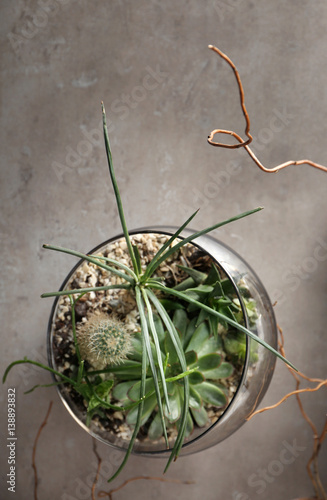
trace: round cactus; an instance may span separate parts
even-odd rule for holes
[[[124,323],[115,318],[110,317],[104,313],[97,314],[92,313],[86,322],[80,328],[78,334],[78,342],[82,359],[86,360],[93,366],[99,369],[104,367],[109,364],[118,364],[126,358],[127,354],[131,352],[131,336]]]

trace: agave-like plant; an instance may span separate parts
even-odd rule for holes
[[[206,403],[217,408],[225,407],[228,401],[223,386],[219,387],[217,382],[229,377],[234,373],[234,366],[228,362],[223,361],[222,351],[222,342],[220,337],[211,336],[207,322],[203,322],[193,331],[193,325],[186,329],[186,319],[179,309],[173,316],[173,323],[176,329],[180,334],[187,367],[188,378],[190,386],[189,403],[185,436],[189,436],[193,430],[193,420],[198,427],[204,427],[209,421],[208,413],[205,407]],[[169,401],[169,409],[166,402],[162,400],[166,427],[175,427],[181,418],[183,405],[183,378],[179,378],[180,372],[180,364],[168,333],[164,331],[160,318],[156,317],[155,322],[160,339],[161,356],[164,361],[164,368]],[[152,392],[152,396],[145,403],[141,419],[141,425],[145,424],[153,417],[147,432],[148,437],[153,440],[157,440],[163,436],[164,430],[160,413],[156,412],[157,404],[154,381],[151,372],[147,374],[145,385],[147,394]],[[119,381],[121,372],[124,380],[117,384],[112,391],[114,397],[124,406],[139,400],[140,386],[140,381],[126,380],[127,374],[123,364],[116,370],[115,374]],[[126,416],[126,423],[134,428],[137,418],[137,407],[133,407]],[[137,351],[129,357],[133,360],[137,357]],[[186,341],[189,331],[192,331],[192,336]],[[136,374],[134,369],[132,376]],[[183,328],[179,328],[182,324]]]
[[[169,384],[178,381],[180,409],[178,424],[178,432],[165,471],[169,466],[172,460],[178,457],[186,434],[189,430],[189,409],[194,407],[194,390],[191,377],[197,377],[196,372],[200,373],[198,367],[201,362],[201,350],[198,354],[199,358],[190,363],[175,323],[162,302],[158,297],[158,291],[168,297],[172,296],[189,304],[193,309],[199,309],[199,323],[206,319],[211,330],[216,334],[218,321],[227,324],[241,333],[245,334],[268,349],[290,366],[296,368],[277,351],[240,323],[234,315],[229,313],[227,308],[219,308],[211,301],[210,290],[206,290],[208,300],[199,300],[198,290],[185,290],[181,287],[170,288],[154,274],[161,264],[183,246],[199,237],[227,224],[259,211],[261,207],[246,212],[192,234],[182,239],[178,237],[195,216],[196,212],[171,236],[155,255],[145,270],[141,269],[141,261],[137,245],[132,245],[126,223],[122,204],[113,166],[107,127],[105,110],[102,103],[103,124],[105,144],[111,180],[115,195],[120,219],[129,254],[132,262],[132,268],[108,257],[93,256],[53,245],[43,245],[44,248],[69,254],[86,260],[123,279],[121,284],[44,293],[41,297],[50,297],[68,295],[72,306],[72,329],[78,364],[78,368],[75,376],[70,377],[50,367],[26,358],[11,363],[5,371],[3,383],[14,364],[29,363],[45,369],[57,376],[57,384],[66,383],[83,396],[87,403],[88,421],[100,408],[133,411],[134,430],[127,450],[121,465],[109,481],[113,480],[121,471],[129,457],[144,417],[144,408],[154,399],[158,407],[157,424],[161,427],[168,449],[169,445],[166,426],[166,421],[173,411],[171,399],[169,395]],[[75,318],[75,305],[84,294],[94,291],[116,289],[127,289],[134,295],[139,313],[141,327],[140,344],[141,377],[137,386],[137,400],[127,402],[124,406],[111,404],[111,393],[114,381],[95,376],[111,369],[104,369],[92,373],[86,369],[77,338]],[[159,324],[163,325],[169,345],[169,355],[174,362],[174,372],[167,373],[164,356],[161,350]],[[198,277],[190,270],[190,278],[196,283]],[[147,381],[148,365],[151,373],[151,383]],[[200,287],[211,286],[199,283]]]
[[[214,318],[198,306],[178,300],[161,299],[161,302],[170,314],[175,328],[179,335],[185,356],[190,387],[189,411],[187,419],[185,438],[193,431],[194,423],[199,427],[205,427],[209,422],[209,414],[206,407],[223,408],[228,404],[227,389],[221,382],[232,376],[235,364],[243,363],[246,351],[245,336],[230,328],[222,322],[218,324]],[[222,279],[216,265],[212,262],[209,274],[190,267],[177,266],[189,276],[181,281],[173,288],[181,290],[201,302],[241,323],[243,319],[243,313],[240,303],[228,278]],[[183,403],[183,379],[177,377],[180,373],[180,364],[168,333],[158,315],[154,315],[154,322],[159,341],[166,380],[171,380],[167,384],[170,407],[169,411],[166,402],[162,401],[166,426],[173,429],[180,420]],[[141,334],[137,334],[133,340],[134,346],[126,362],[122,362],[119,367],[108,367],[119,382],[113,387],[112,396],[125,407],[139,399],[141,372]],[[146,392],[153,394],[145,403],[141,419],[141,425],[147,424],[147,436],[153,440],[157,440],[163,436],[163,428],[160,415],[158,411],[154,380],[148,367],[146,382]],[[255,300],[246,297],[247,289],[242,290],[243,299],[250,325],[254,326],[257,318]],[[127,414],[126,421],[129,426],[134,427],[137,419],[137,408],[133,407]],[[252,362],[255,360],[256,343],[251,343]],[[151,340],[151,350],[156,353],[154,345]],[[226,355],[232,360],[233,364],[226,360]]]

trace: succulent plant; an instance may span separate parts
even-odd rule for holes
[[[158,413],[167,447],[169,447],[166,425],[166,416],[173,412],[173,402],[178,400],[181,406],[178,430],[166,468],[177,458],[184,442],[184,438],[190,428],[189,409],[195,410],[194,386],[199,394],[199,384],[190,383],[190,375],[196,373],[202,374],[209,371],[189,370],[187,357],[199,357],[194,363],[200,363],[203,351],[197,354],[188,354],[185,350],[180,334],[169,312],[169,303],[172,297],[182,303],[182,309],[198,317],[194,322],[199,328],[203,321],[207,323],[210,333],[215,332],[219,323],[247,335],[265,347],[292,367],[295,367],[277,351],[238,321],[233,310],[234,306],[223,286],[229,286],[224,280],[202,283],[203,277],[192,270],[188,270],[191,286],[187,285],[187,289],[171,288],[156,277],[155,273],[160,264],[189,242],[220,227],[259,211],[261,207],[246,212],[192,234],[180,240],[179,235],[195,216],[196,212],[173,234],[154,256],[147,268],[142,270],[140,256],[137,246],[132,245],[126,223],[122,204],[113,166],[107,128],[105,111],[103,106],[103,121],[105,144],[110,174],[120,219],[127,247],[132,263],[132,268],[111,258],[90,255],[53,245],[44,245],[44,248],[69,254],[85,260],[120,278],[119,284],[46,293],[41,297],[50,297],[64,295],[69,296],[72,308],[72,327],[78,367],[72,377],[43,364],[26,358],[10,363],[3,376],[3,382],[13,366],[22,363],[30,363],[52,372],[57,378],[54,384],[65,383],[82,395],[88,405],[88,419],[95,412],[104,408],[122,410],[121,406],[113,405],[111,401],[112,379],[103,381],[99,375],[111,372],[111,376],[122,376],[122,368],[130,372],[134,365],[135,374],[141,367],[138,400],[124,407],[123,410],[130,411],[134,406],[136,415],[134,430],[122,464],[110,479],[117,477],[128,459],[139,431],[145,411],[152,403],[151,398],[155,399],[158,407]],[[132,360],[117,367],[113,366],[91,373],[81,355],[76,334],[75,309],[76,303],[85,293],[115,289],[128,289],[135,298],[140,317],[141,335],[133,340],[134,348],[138,340],[140,361],[133,364]],[[167,341],[171,346],[169,353],[170,362],[180,371],[175,377],[166,377],[168,362],[162,356],[168,351],[160,346],[160,328],[157,317],[162,323]],[[170,382],[174,382],[174,390],[179,390],[179,397],[172,400],[169,394],[171,387]],[[168,302],[161,302],[158,297],[159,293],[167,297]],[[191,353],[192,341],[186,344]],[[149,369],[151,374],[150,383],[147,376]],[[202,401],[206,397],[202,391]],[[154,389],[148,390],[152,383]],[[203,380],[203,384],[212,384]]]
[[[189,410],[187,418],[187,424],[186,437],[191,433],[195,422],[197,426],[204,427],[209,421],[205,404],[223,408],[228,402],[224,389],[216,382],[232,375],[234,368],[230,363],[224,361],[224,354],[222,350],[222,342],[220,338],[211,336],[207,322],[203,322],[195,329],[194,333],[184,349],[190,387]],[[167,385],[169,406],[162,401],[166,425],[170,427],[178,423],[181,417],[183,397],[183,380],[177,377],[181,372],[180,365],[169,336],[166,332],[162,337],[161,346],[161,355],[164,362]],[[159,413],[156,411],[157,401],[154,392],[154,382],[150,373],[146,380],[146,392],[153,392],[152,396],[146,401],[141,418],[141,425],[145,424],[152,415],[153,418],[147,434],[151,439],[159,439],[163,434],[163,428]],[[113,390],[113,397],[118,400],[124,407],[139,398],[140,382],[132,379],[118,383]],[[134,426],[136,422],[137,414],[136,408],[132,408],[127,415],[126,420],[129,425]],[[173,322],[176,328],[180,321],[187,319],[181,311],[175,311]],[[160,317],[155,320],[160,323]],[[119,373],[115,372],[119,379]],[[163,331],[162,325],[159,329]]]
[[[214,322],[209,314],[199,314],[200,307],[196,305],[191,306],[183,301],[173,301],[162,297],[161,302],[172,317],[172,321],[179,335],[184,352],[190,387],[190,395],[185,438],[193,431],[194,424],[199,427],[205,427],[209,422],[208,410],[212,407],[223,408],[228,402],[226,387],[220,382],[233,374],[235,366],[226,360],[226,355],[236,362],[243,359],[243,352],[246,347],[245,335],[241,333],[237,339],[235,335],[239,334],[224,321]],[[175,289],[182,290],[204,304],[209,304],[218,311],[223,312],[239,322],[244,321],[240,302],[228,278],[222,279],[216,265],[212,263],[210,273],[204,273],[192,268],[179,266],[188,276],[175,286]],[[181,372],[181,367],[171,339],[159,316],[154,315],[153,320],[157,331],[166,380],[167,384],[169,407],[163,398],[163,392],[161,391],[162,404],[165,418],[165,423],[168,428],[177,425],[181,416],[183,397],[183,388],[182,379],[177,377]],[[126,406],[138,400],[141,380],[134,380],[141,377],[141,338],[139,334],[134,340],[134,351],[128,356],[130,361],[123,362],[121,366],[114,370],[116,378],[123,381],[114,386],[112,395],[121,405]],[[152,395],[146,400],[141,418],[141,426],[152,420],[147,431],[149,439],[159,439],[163,434],[163,426],[157,407],[154,382],[149,369],[145,383],[146,391]],[[245,305],[252,318],[252,324],[255,323],[256,315],[255,302],[251,299],[245,299]],[[127,414],[126,421],[131,426],[135,425],[137,417],[137,408],[133,407]],[[155,346],[151,341],[151,350],[155,353]],[[234,349],[230,348],[232,342]]]

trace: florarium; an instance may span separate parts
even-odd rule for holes
[[[52,372],[64,403],[79,422],[93,435],[106,442],[126,449],[125,457],[114,477],[118,474],[133,449],[142,452],[163,453],[168,450],[169,456],[166,468],[180,453],[183,446],[190,452],[219,442],[239,427],[260,401],[270,381],[276,356],[283,358],[276,350],[276,327],[270,302],[260,282],[251,269],[233,251],[205,235],[213,230],[261,210],[257,208],[198,232],[191,232],[186,229],[196,212],[178,229],[144,229],[129,235],[113,167],[103,106],[104,135],[110,175],[124,234],[105,243],[87,255],[69,249],[48,245],[43,248],[64,252],[82,259],[66,279],[60,292],[44,293],[43,297],[56,296],[49,327],[49,367],[27,359],[14,362],[8,367],[5,377],[13,365],[24,362],[36,364]]]
[[[277,332],[273,309],[263,286],[256,274],[238,254],[207,234],[215,229],[260,211],[259,207],[197,232],[190,231],[187,227],[194,219],[196,212],[179,228],[155,227],[128,231],[112,161],[105,112],[103,106],[103,128],[110,175],[123,233],[103,243],[87,254],[51,245],[44,244],[44,248],[67,253],[80,259],[65,280],[59,292],[44,293],[41,297],[55,297],[48,328],[49,366],[27,359],[13,362],[5,371],[4,381],[13,365],[24,363],[34,364],[51,372],[62,400],[72,415],[89,433],[102,441],[125,450],[123,462],[111,479],[118,475],[132,451],[140,453],[167,454],[166,470],[171,462],[181,454],[194,452],[216,444],[230,435],[251,415],[261,400],[269,384],[277,357],[293,367],[277,350]],[[246,121],[246,141],[232,131],[217,129],[209,136],[209,144],[228,148],[244,147],[260,167],[264,168],[250,150],[250,125],[239,75],[233,63],[217,49],[211,46],[233,69],[239,86],[242,108]],[[214,142],[215,134],[232,135],[238,142],[234,146]],[[327,168],[305,160],[284,164],[269,171],[275,171],[291,164],[308,163],[323,170]]]

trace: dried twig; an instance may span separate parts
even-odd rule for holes
[[[51,401],[49,404],[48,410],[46,414],[45,418],[40,427],[35,438],[32,455],[32,465],[34,472],[34,500],[37,500],[37,492],[38,482],[37,469],[35,459],[38,440],[40,436],[43,429],[47,423],[47,421],[51,411],[53,402]]]
[[[322,443],[325,438],[327,430],[327,420],[320,436],[319,435],[316,427],[304,410],[301,400],[297,393],[296,398],[302,415],[312,429],[314,442],[313,451],[312,455],[307,464],[307,471],[313,485],[317,499],[324,498],[322,499],[327,500],[327,496],[320,479],[318,467],[318,456]],[[299,372],[297,374],[291,369],[289,370],[297,382],[296,387],[298,389],[300,382],[298,375],[311,382],[316,382],[318,381],[323,382],[319,379],[315,379],[307,377]],[[284,339],[282,329],[278,327],[281,339],[279,346],[280,351],[285,356],[284,343]],[[313,473],[311,469],[313,463]]]
[[[326,436],[327,430],[327,419],[320,436],[315,425],[304,410],[299,394],[306,392],[315,392],[325,385],[327,387],[327,380],[308,377],[300,372],[295,372],[291,367],[287,366],[288,369],[296,381],[296,390],[292,391],[282,398],[279,402],[274,405],[263,408],[252,413],[247,419],[248,421],[255,415],[277,407],[292,395],[296,395],[296,397],[301,414],[311,428],[313,433],[313,452],[307,464],[307,471],[314,488],[316,497],[315,500],[327,500],[327,495],[321,482],[318,467],[318,457],[321,446]],[[301,382],[299,376],[310,382],[318,382],[317,387],[311,388],[299,389],[300,384]],[[281,341],[278,342],[280,353],[285,357],[283,330],[278,326]]]
[[[259,160],[249,146],[252,141],[252,137],[250,133],[250,120],[244,102],[244,92],[242,83],[236,67],[229,57],[216,47],[209,44],[209,48],[215,52],[229,64],[233,70],[237,81],[240,97],[242,110],[246,121],[246,128],[245,132],[249,140],[244,141],[238,134],[233,131],[221,129],[216,129],[211,132],[208,138],[208,142],[213,146],[233,149],[243,147],[259,168],[265,172],[275,173],[289,166],[307,164],[323,171],[327,172],[327,167],[324,166],[307,159],[299,160],[295,161],[291,160],[281,164],[273,168],[266,168]],[[216,134],[225,134],[233,136],[238,142],[238,144],[230,145],[213,141]]]
[[[91,493],[92,497],[92,500],[96,500],[95,493],[96,484],[97,484],[100,472],[102,460],[97,450],[96,442],[95,438],[92,438],[92,449],[97,459],[98,464],[97,469],[96,475],[94,481],[92,485]]]
[[[240,96],[241,105],[244,116],[246,121],[246,125],[245,134],[248,136],[248,140],[243,141],[239,135],[232,131],[221,129],[217,129],[212,132],[211,133],[207,141],[212,145],[232,149],[243,147],[251,143],[253,139],[250,133],[250,123],[249,116],[246,109],[244,102],[244,93],[243,88],[239,74],[237,68],[228,56],[222,52],[217,48],[211,45],[208,47],[217,53],[225,60],[226,60],[233,70],[236,79],[238,84]],[[219,134],[219,133],[224,134],[231,135],[236,138],[239,142],[239,144],[230,145],[222,143],[212,142],[214,135]]]
[[[144,479],[145,480],[154,480],[163,482],[167,482],[181,484],[194,484],[194,481],[183,481],[176,479],[171,479],[159,477],[147,476],[136,476],[128,479],[119,486],[107,492],[103,491],[103,490],[98,492],[97,497],[102,498],[107,497],[112,500],[112,495],[123,488],[129,483],[135,481]],[[91,492],[92,494],[92,500],[96,500],[95,489],[99,478],[102,460],[97,450],[96,443],[96,439],[92,438],[93,453],[94,453],[97,459],[98,465],[96,475],[93,483]]]
[[[268,410],[276,408],[290,397],[290,396],[300,394],[306,392],[314,392],[318,390],[323,386],[326,385],[327,387],[327,380],[320,382],[316,387],[312,388],[308,388],[296,390],[292,391],[284,396],[279,402],[275,404],[261,409],[256,411],[249,416],[246,420],[249,420],[256,415]]]
[[[159,477],[149,476],[136,476],[129,479],[128,479],[119,486],[115,488],[110,490],[109,492],[101,491],[98,493],[98,497],[103,498],[107,496],[110,500],[112,500],[112,495],[127,485],[128,483],[139,480],[154,480],[158,481],[165,482],[180,484],[195,484],[195,482],[193,481],[184,481],[176,479],[171,479]]]

